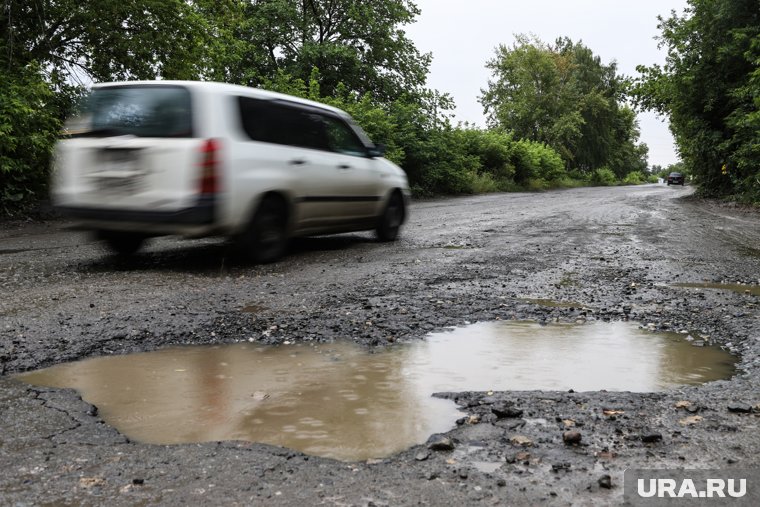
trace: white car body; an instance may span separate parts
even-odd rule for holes
[[[410,191],[405,173],[381,154],[345,112],[323,104],[258,89],[219,83],[184,81],[139,81],[94,85],[93,96],[101,100],[84,123],[84,129],[60,141],[56,148],[51,191],[54,204],[83,228],[100,232],[119,231],[151,236],[174,234],[189,237],[220,235],[232,237],[246,233],[263,199],[275,196],[287,205],[287,237],[375,229],[394,195],[402,201],[403,223]],[[144,129],[126,135],[118,129],[98,131],[96,123],[120,122],[125,133],[144,120]],[[304,123],[306,131],[289,130],[290,120]],[[150,136],[151,129],[160,129],[161,136]]]

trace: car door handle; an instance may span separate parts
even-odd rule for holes
[[[345,164],[341,164],[337,166],[338,169],[345,170],[352,169],[352,166],[350,165]]]
[[[292,159],[294,160],[290,160],[289,164],[292,165],[302,165],[306,164],[306,160],[302,159]]]

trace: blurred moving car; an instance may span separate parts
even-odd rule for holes
[[[668,175],[667,180],[667,184],[668,186],[672,184],[677,185],[675,184],[679,184],[683,186],[685,183],[685,179],[682,173],[676,172],[672,172]]]
[[[374,229],[380,241],[395,241],[406,218],[410,192],[405,171],[382,157],[385,148],[374,144],[348,114],[336,108],[290,96],[229,84],[185,81],[145,81],[94,85],[83,114],[68,123],[66,135],[57,143],[51,188],[53,203],[66,215],[77,220],[79,227],[93,231],[118,254],[134,254],[150,236],[179,235],[190,237],[221,235],[234,238],[255,262],[270,262],[284,254],[290,237]]]

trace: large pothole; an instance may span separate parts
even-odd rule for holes
[[[19,379],[30,384],[77,389],[85,400],[98,407],[101,417],[133,440],[149,443],[166,444],[228,440],[246,440],[288,447],[309,454],[345,460],[357,460],[388,456],[424,441],[433,433],[449,431],[461,415],[452,402],[432,397],[434,392],[504,390],[601,390],[656,391],[732,377],[736,358],[718,347],[696,347],[678,334],[652,333],[627,322],[543,326],[527,322],[490,322],[476,324],[428,336],[425,340],[370,352],[348,341],[329,344],[291,344],[269,347],[246,344],[170,348],[150,353],[95,358],[19,375]]]

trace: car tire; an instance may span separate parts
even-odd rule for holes
[[[381,241],[386,242],[395,241],[398,237],[405,215],[404,202],[401,196],[398,192],[394,192],[391,196],[380,218],[376,231],[377,238]]]
[[[110,231],[103,231],[98,234],[98,237],[103,240],[111,251],[117,255],[126,256],[135,254],[143,245],[146,239],[144,235],[134,233]]]
[[[258,264],[272,263],[282,257],[287,249],[288,242],[287,219],[287,209],[285,203],[279,198],[266,198],[259,207],[249,225],[240,239],[242,249],[247,258]]]

